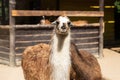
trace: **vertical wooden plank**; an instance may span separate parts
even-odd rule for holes
[[[14,66],[16,65],[15,58],[15,20],[13,16],[12,15],[12,10],[15,9],[15,0],[10,0],[9,3],[9,8],[10,12],[9,16],[10,20],[9,22],[10,26],[10,56],[9,54],[10,64],[9,65],[13,67]]]
[[[103,17],[100,17],[99,23],[100,23],[99,36],[99,56],[100,58],[103,57]],[[104,0],[99,0],[99,3],[100,9],[98,10],[103,11],[104,11]]]
[[[56,10],[59,10],[60,8],[60,0],[56,0]]]
[[[3,4],[5,4],[4,1],[5,0],[2,0],[2,24],[6,23],[5,22],[5,5]]]

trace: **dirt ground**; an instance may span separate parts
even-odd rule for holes
[[[103,54],[104,52],[104,57],[102,59],[98,59],[99,62],[101,67],[103,78],[104,76],[105,80],[120,80],[120,53],[118,53],[108,49],[104,49]]]
[[[98,60],[100,64],[102,72],[103,78],[106,80],[120,80],[120,54],[119,54],[116,52],[112,51],[108,49],[104,49],[103,54],[104,52],[104,57],[102,58],[98,58]],[[24,80],[23,71],[22,73],[22,68],[20,67],[8,67],[10,66],[0,64],[0,80]]]

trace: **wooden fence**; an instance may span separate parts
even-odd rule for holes
[[[24,51],[26,47],[35,45],[41,43],[50,43],[54,25],[16,25],[14,31],[15,29],[14,33],[15,31],[14,39],[15,41],[13,45],[14,46],[15,58],[15,62],[18,66],[21,60],[21,56],[23,51]],[[100,32],[100,28],[99,26],[101,25],[89,25],[87,26],[78,27],[73,26],[71,29],[71,41],[74,42],[77,46],[79,50],[85,50],[93,54],[93,55],[97,55],[98,57],[103,53],[99,53],[100,48],[99,46],[101,43],[99,41],[101,37],[99,36]],[[10,27],[6,27],[6,29],[4,26],[4,28],[0,26],[0,55],[1,53],[0,60],[1,58],[3,62],[4,61],[5,64],[9,64],[10,61],[9,60],[11,55],[10,54],[10,35],[9,31]]]

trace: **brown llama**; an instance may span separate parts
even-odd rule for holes
[[[28,47],[23,53],[22,66],[24,74],[26,80],[102,80],[101,72],[100,67],[98,63],[96,58],[91,54],[85,51],[78,51],[77,47],[73,44],[70,43],[70,28],[71,24],[69,19],[65,16],[61,16],[52,24],[55,24],[56,25],[53,32],[53,37],[52,41],[50,45],[43,43],[41,43],[37,45]]]

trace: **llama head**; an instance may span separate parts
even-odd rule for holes
[[[51,24],[57,25],[55,27],[55,31],[57,34],[61,34],[65,35],[69,33],[70,29],[71,25],[72,27],[71,22],[67,16],[59,16],[56,21],[55,21]]]

